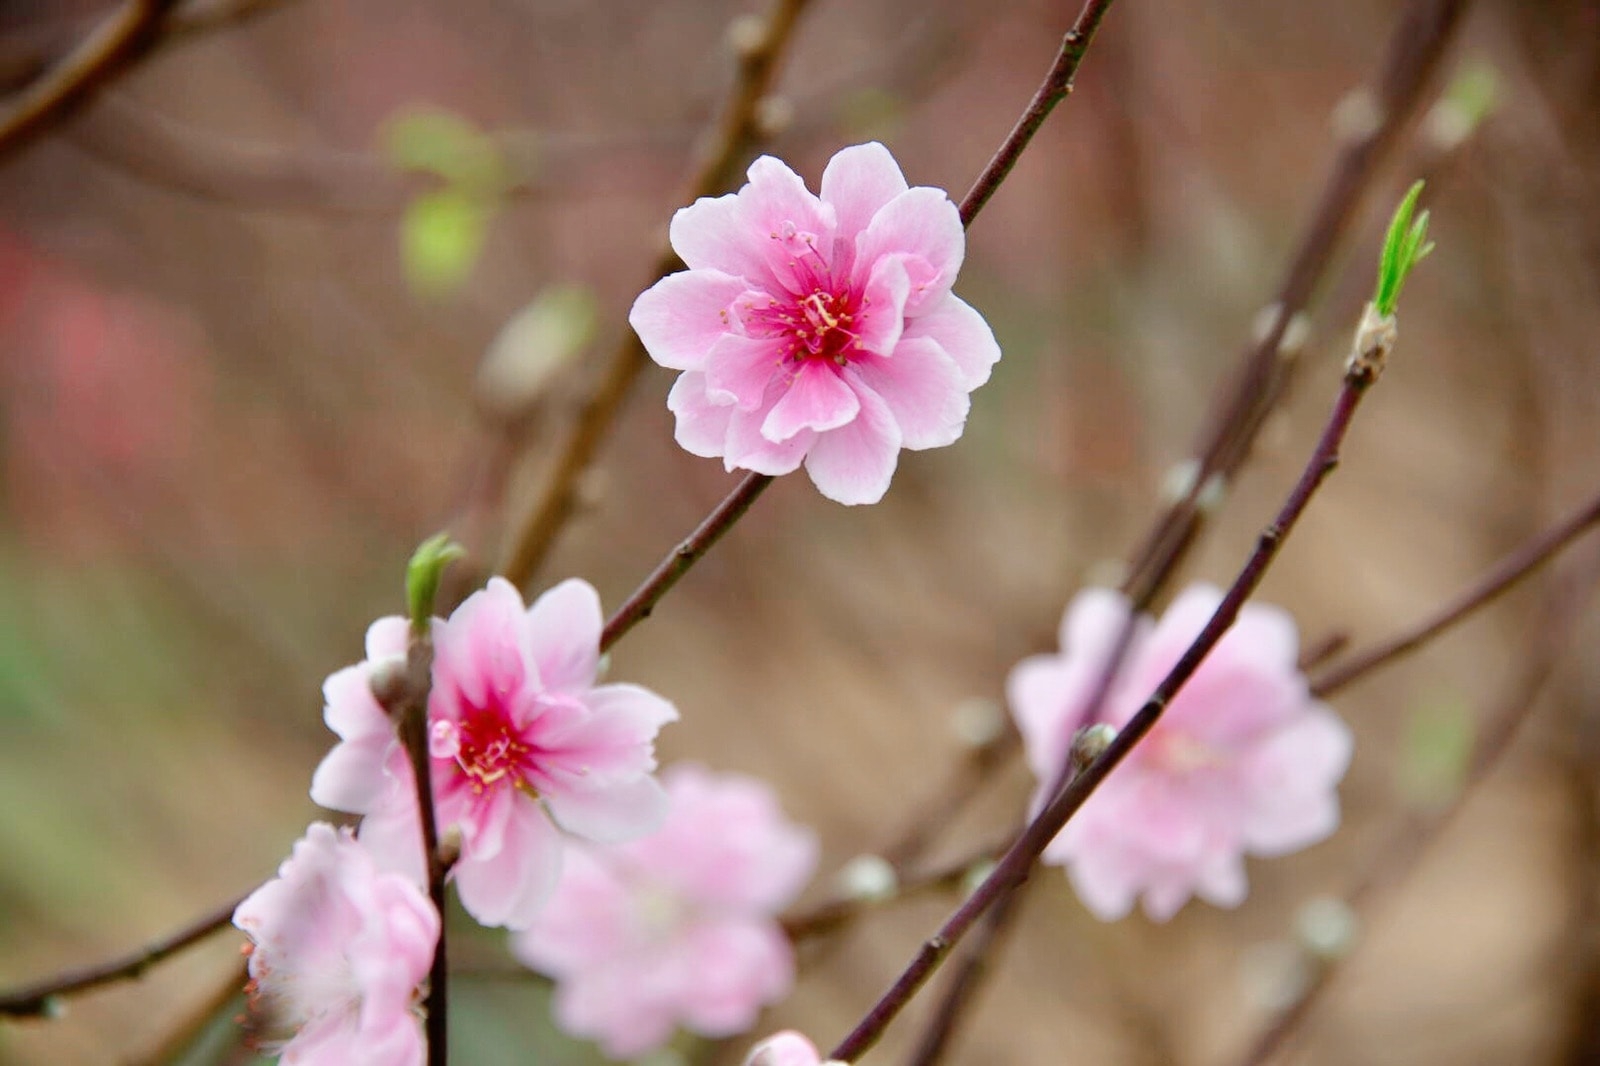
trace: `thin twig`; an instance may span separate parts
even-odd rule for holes
[[[1056,59],[1036,93],[1012,130],[961,202],[960,213],[964,225],[969,225],[1005,180],[1027,146],[1050,113],[1072,90],[1076,72],[1113,0],[1088,0],[1074,25],[1064,37]]]
[[[0,994],[0,1015],[19,1017],[42,1017],[50,1015],[54,1004],[62,997],[84,992],[114,982],[138,978],[155,965],[193,945],[230,924],[234,912],[244,899],[239,896],[198,917],[179,929],[139,950],[109,961],[67,971],[29,986]]]
[[[1023,115],[974,184],[959,208],[963,226],[968,227],[1003,181],[1053,108],[1070,90],[1072,79],[1111,0],[1089,0],[1073,29],[1064,37],[1058,57]],[[667,556],[607,623],[600,642],[603,651],[646,616],[668,589],[737,521],[774,478],[754,473],[747,475],[686,540]],[[528,570],[506,569],[506,576],[516,584],[526,580],[546,549],[524,536],[513,560],[530,563]],[[644,351],[633,334],[628,344],[642,355]],[[523,547],[538,547],[536,554],[522,551]],[[537,520],[527,531],[536,531]],[[551,528],[551,539],[560,525]]]
[[[18,149],[133,63],[158,39],[161,21],[176,0],[128,0],[65,57],[11,97],[0,112],[0,156]]]
[[[1353,653],[1336,662],[1312,682],[1312,692],[1319,697],[1325,698],[1371,671],[1417,648],[1496,598],[1553,557],[1574,540],[1600,521],[1600,494],[1551,527],[1530,539],[1504,557],[1471,586],[1411,627],[1367,649]]]
[[[1195,473],[1187,492],[1160,515],[1131,559],[1124,590],[1135,604],[1146,604],[1193,543],[1206,517],[1199,501],[1216,478],[1231,479],[1248,456],[1261,427],[1283,397],[1297,363],[1283,345],[1291,324],[1308,306],[1383,158],[1418,108],[1468,8],[1467,0],[1416,0],[1407,9],[1389,43],[1373,103],[1378,122],[1369,130],[1354,135],[1341,151],[1278,290],[1269,327],[1245,353],[1232,379],[1214,404],[1191,460]]]
[[[428,747],[428,701],[430,692],[433,651],[427,627],[414,625],[410,636],[405,671],[398,690],[376,694],[397,725],[397,732],[412,769],[419,810],[420,842],[424,852],[430,898],[440,918],[438,939],[430,972],[428,993],[423,1005],[428,1046],[428,1066],[448,1066],[448,963],[445,923],[445,886],[448,865],[441,855],[431,777],[431,762]]]
[[[1313,453],[1274,521],[1262,531],[1252,552],[1209,621],[1139,711],[1124,726],[1103,753],[1080,772],[1027,826],[992,872],[921,948],[898,978],[829,1056],[850,1063],[871,1047],[974,923],[1027,878],[1041,853],[1111,771],[1158,722],[1164,710],[1234,622],[1247,599],[1261,581],[1305,507],[1337,462],[1341,444],[1357,407],[1375,379],[1371,366],[1353,361]]]
[[[960,964],[951,975],[943,996],[935,1006],[908,1062],[908,1066],[932,1066],[943,1059],[967,1009],[975,999],[991,969],[1000,944],[1020,914],[1030,882],[1024,882],[1000,898],[988,913],[968,944]]]
[[[1471,792],[1487,778],[1511,747],[1519,730],[1531,715],[1540,694],[1554,670],[1600,580],[1600,559],[1597,555],[1559,584],[1546,600],[1543,619],[1531,629],[1523,667],[1503,697],[1484,720],[1460,785],[1444,809],[1412,815],[1391,837],[1347,897],[1347,906],[1369,916],[1385,891],[1392,891],[1416,868],[1427,848],[1457,816]],[[1296,1001],[1273,1018],[1261,1031],[1238,1061],[1239,1066],[1264,1066],[1309,1019],[1349,955],[1322,963]]]
[[[791,940],[799,941],[830,933],[856,919],[866,912],[928,892],[958,888],[963,884],[975,867],[998,856],[1004,846],[1003,842],[989,845],[958,859],[929,870],[916,872],[905,876],[892,893],[882,897],[854,895],[833,899],[781,920],[784,930]]]
[[[525,585],[546,557],[573,511],[578,480],[594,459],[635,379],[650,360],[638,336],[629,328],[610,357],[600,379],[577,413],[576,423],[538,497],[519,526],[500,572],[515,585]],[[732,92],[713,136],[704,143],[696,169],[679,199],[686,203],[725,191],[760,134],[758,107],[771,89],[783,53],[809,0],[775,0],[771,13],[766,17],[760,39],[741,52]],[[669,248],[660,255],[651,275],[658,278],[679,269],[683,264]]]

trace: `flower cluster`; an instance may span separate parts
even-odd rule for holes
[[[498,577],[433,627],[434,663],[428,710],[431,781],[440,833],[454,828],[461,834],[461,853],[453,873],[464,907],[481,923],[519,928],[531,923],[561,877],[562,831],[600,842],[617,842],[649,833],[666,813],[666,798],[655,778],[654,738],[661,726],[678,718],[670,702],[634,684],[596,684],[602,615],[595,589],[578,579],[562,582],[525,609],[516,588]],[[422,880],[424,868],[414,777],[389,716],[371,692],[372,674],[404,653],[405,621],[382,619],[368,632],[368,661],[331,676],[325,687],[327,723],[342,739],[315,774],[311,797],[324,806],[365,815],[359,836],[382,862]]]
[[[781,161],[764,155],[749,168],[749,183],[733,195],[702,199],[676,213],[670,229],[671,246],[690,269],[664,278],[637,299],[629,320],[656,363],[682,372],[669,395],[679,444],[694,455],[723,458],[726,466],[780,476],[803,463],[821,493],[846,505],[877,502],[887,490],[902,448],[925,449],[951,444],[962,434],[972,391],[985,382],[1001,353],[984,318],[950,291],[964,255],[965,235],[956,208],[939,188],[909,187],[896,162],[880,143],[843,148],[825,167],[818,197]]]
[[[794,979],[794,951],[775,918],[809,880],[818,856],[815,835],[786,821],[770,788],[755,778],[713,774],[694,764],[679,764],[662,774],[671,805],[667,820],[658,832],[623,846],[575,846],[554,897],[532,926],[512,938],[512,952],[529,966],[556,979],[555,1015],[564,1031],[598,1039],[605,1053],[621,1060],[663,1045],[678,1024],[713,1039],[742,1032],[753,1024],[761,1008],[786,996]]]
[[[421,1066],[426,1046],[416,1005],[418,987],[429,971],[439,933],[440,917],[424,893],[404,875],[382,871],[348,831],[314,822],[280,869],[279,876],[256,890],[236,908],[234,923],[252,938],[249,966],[252,1006],[272,1024],[295,1028],[297,1034],[280,1045],[266,1044],[291,1064],[361,1064],[365,1066]]]
[[[1111,921],[1127,914],[1138,897],[1152,920],[1167,920],[1195,893],[1218,906],[1237,906],[1248,892],[1243,853],[1275,857],[1327,838],[1340,822],[1337,788],[1352,755],[1352,734],[1331,709],[1312,698],[1297,663],[1298,633],[1288,613],[1270,606],[1249,605],[1170,705],[1156,726],[1105,781],[1045,851],[1044,860],[1065,866],[1082,901],[1098,917]],[[1131,611],[1126,598],[1111,590],[1089,589],[1073,600],[1061,624],[1061,654],[1030,657],[1009,676],[1008,697],[1039,787],[1034,808],[1049,800],[1045,793],[1062,769],[1091,700]],[[1215,588],[1196,585],[1180,595],[1159,621],[1134,618],[1131,646],[1098,718],[1113,727],[1125,725],[1198,635],[1222,599]]]

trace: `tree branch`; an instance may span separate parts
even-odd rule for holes
[[[75,49],[15,94],[0,109],[0,156],[14,151],[27,143],[131,65],[155,43],[164,17],[176,0],[128,0],[119,9],[85,37]]]
[[[829,1056],[850,1063],[870,1048],[976,921],[1027,879],[1038,857],[1104,779],[1155,725],[1168,705],[1231,626],[1246,601],[1259,584],[1315,492],[1336,465],[1342,443],[1358,405],[1375,380],[1380,363],[1350,359],[1342,387],[1312,455],[1273,522],[1262,531],[1252,552],[1209,621],[1156,689],[1100,756],[1086,767],[1026,826],[990,875],[923,946],[891,986]],[[1358,354],[1362,349],[1363,331],[1358,334]]]

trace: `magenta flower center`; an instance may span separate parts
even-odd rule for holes
[[[474,794],[482,794],[485,789],[507,779],[512,787],[526,787],[521,769],[531,749],[512,729],[508,716],[492,708],[479,709],[473,708],[459,723],[456,739],[455,761],[469,780]]]
[[[785,223],[782,231],[771,234],[772,239],[785,245],[800,293],[785,292],[776,297],[768,296],[764,305],[754,300],[739,305],[738,311],[749,335],[782,341],[785,358],[797,362],[807,359],[828,360],[843,367],[849,360],[866,314],[867,300],[849,291],[848,286],[835,282],[831,268],[815,247],[816,235],[797,231],[792,223]]]

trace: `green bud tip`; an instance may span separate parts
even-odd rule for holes
[[[423,542],[414,553],[407,568],[406,587],[408,614],[414,633],[423,634],[427,629],[443,571],[451,562],[465,555],[465,549],[449,537],[448,533],[441,532]]]
[[[1395,211],[1387,233],[1380,259],[1377,289],[1372,302],[1382,317],[1394,315],[1401,289],[1412,269],[1433,250],[1434,244],[1426,240],[1429,218],[1428,211],[1417,213],[1415,208],[1425,183],[1419,180],[1413,184]]]

